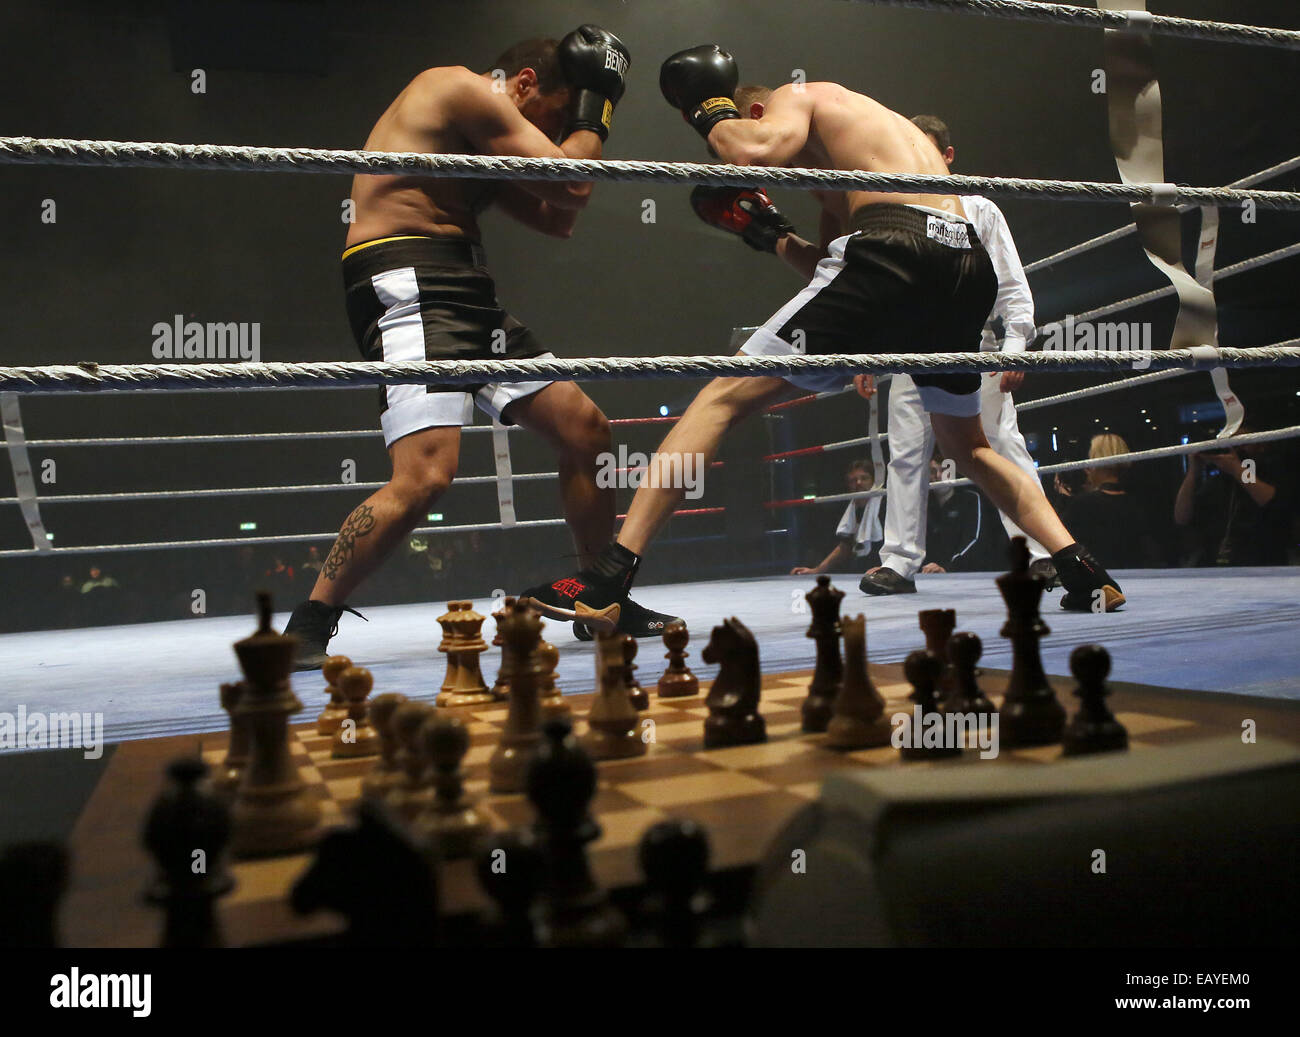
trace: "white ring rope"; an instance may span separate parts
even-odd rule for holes
[[[1035,409],[1078,400],[1134,387],[1134,385],[1166,380],[1187,375],[1189,371],[1173,369],[1125,378],[1046,397],[1039,398],[1015,404],[1017,412]]]
[[[55,393],[178,389],[201,385],[211,389],[371,386],[393,384],[455,385],[494,382],[510,384],[538,380],[573,381],[645,380],[663,378],[793,376],[815,372],[856,373],[893,372],[943,373],[1005,371],[1118,371],[1126,369],[1211,369],[1217,366],[1254,368],[1300,366],[1300,339],[1265,346],[1159,350],[892,353],[773,356],[682,356],[380,362],[354,362],[101,365],[93,363],[36,367],[0,367],[0,392]]]
[[[1164,184],[1133,184],[955,175],[886,174],[855,171],[632,160],[596,160],[473,155],[371,152],[352,150],[61,139],[57,138],[0,137],[0,164],[30,164],[220,170],[423,175],[461,179],[647,182],[831,190],[869,190],[891,193],[965,194],[1080,201],[1237,206],[1249,201],[1264,209],[1300,210],[1300,192],[1260,191]]]
[[[1031,0],[855,0],[860,3],[969,14],[1014,20],[1048,22],[1073,26],[1133,31],[1192,39],[1294,49],[1300,49],[1300,31],[1152,14],[1144,11],[1108,11],[1063,4],[1035,2]]]
[[[1300,437],[1300,425],[1273,430],[1236,435],[1221,439],[1155,448],[1107,457],[1066,462],[1038,467],[1036,471],[1039,475],[1101,467],[1112,467],[1202,452],[1219,452],[1239,446],[1286,440]],[[887,488],[774,502],[771,506],[796,506],[819,503],[839,503],[885,495],[889,492]],[[963,487],[975,485],[970,479],[960,479],[931,482],[930,487]]]
[[[1167,285],[1127,299],[1105,305],[1084,313],[1072,316],[1076,323],[1082,323],[1171,296],[1176,294],[1177,290],[1173,285]],[[1300,241],[1254,257],[1214,272],[1214,283],[1300,254]],[[1035,329],[1036,334],[1042,334],[1051,324]],[[1049,322],[1054,325],[1060,322]]]
[[[1069,259],[1138,233],[1136,223],[1130,223],[1094,238],[1087,240],[1028,264],[1024,268],[1026,274],[1035,273]],[[1300,167],[1300,155],[1233,182],[1225,186],[1236,189],[1247,188]],[[1199,207],[1191,205],[1180,205],[1178,210],[1183,213],[1191,212]]]

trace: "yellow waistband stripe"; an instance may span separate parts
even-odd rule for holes
[[[367,248],[384,243],[402,240],[422,240],[430,238],[430,235],[396,235],[373,240],[352,246],[346,249],[342,255],[343,260],[355,253]]]

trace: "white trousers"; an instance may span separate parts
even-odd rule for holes
[[[887,497],[881,564],[908,578],[916,576],[925,560],[929,486],[929,462],[934,450],[934,432],[911,376],[896,373],[890,381],[887,428],[890,457],[888,466]],[[1016,410],[1010,394],[999,390],[1000,373],[981,375],[981,417],[986,436],[993,450],[1028,473],[1036,482],[1040,480],[1017,422]],[[1032,560],[1050,557],[1041,544],[1026,535],[1005,513],[1000,515],[1008,536],[1026,536]]]

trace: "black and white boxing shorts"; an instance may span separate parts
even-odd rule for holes
[[[831,242],[828,255],[818,263],[812,282],[750,337],[740,352],[760,356],[909,352],[980,351],[983,330],[996,300],[999,278],[972,224],[953,214],[922,206],[883,203],[859,207],[850,218],[850,233]],[[925,411],[961,416],[980,414],[980,375],[973,373],[913,374]],[[811,391],[842,389],[847,377],[842,373],[787,376],[786,381]]]
[[[343,255],[342,266],[348,316],[356,342],[367,361],[409,361],[451,359],[523,359],[551,357],[529,329],[501,308],[481,245],[466,239],[426,236],[400,236],[379,239],[349,248]],[[553,383],[548,380],[523,383],[443,386],[394,384],[381,387],[381,419],[386,445],[415,432],[431,427],[468,425],[472,422],[471,400],[498,422],[509,403],[536,393]]]

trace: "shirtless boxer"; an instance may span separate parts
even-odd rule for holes
[[[342,266],[349,320],[362,354],[370,360],[549,358],[533,333],[501,308],[480,242],[478,215],[492,202],[521,223],[551,237],[568,238],[591,193],[591,183],[460,181],[405,175],[357,175],[351,191],[357,220],[349,228]],[[517,424],[546,438],[557,453],[563,511],[583,562],[590,565],[613,534],[615,491],[597,486],[598,457],[611,447],[608,419],[573,382],[535,382],[476,386],[391,385],[381,388],[381,422],[393,469],[391,480],[348,515],[308,599],[295,608],[285,630],[301,638],[297,669],[319,668],[349,595],[419,523],[456,476],[462,426],[472,421],[471,402],[504,424]],[[382,115],[364,146],[376,151],[599,158],[615,106],[624,92],[629,51],[613,34],[586,24],[561,40],[528,40],[507,50],[488,73],[477,74],[462,66],[430,68],[416,76]],[[627,603],[619,629],[641,636],[656,635],[672,618]]]
[[[774,245],[779,255],[812,280],[747,341],[742,354],[773,355],[886,352],[900,349],[977,351],[997,293],[997,275],[957,196],[854,191],[821,193],[823,246],[783,232]],[[774,91],[759,112],[751,107],[744,118],[734,102],[739,73],[731,56],[713,44],[672,55],[661,68],[660,87],[721,161],[739,165],[812,167],[892,173],[945,175],[948,168],[928,137],[910,121],[869,98],[828,82],[786,85]],[[592,567],[526,592],[536,605],[552,615],[576,615],[595,628],[614,625],[643,554],[685,493],[671,476],[684,455],[701,455],[706,469],[727,429],[796,388],[815,391],[841,387],[844,374],[714,379],[696,398],[662,444],[635,497],[619,535]],[[1113,611],[1126,600],[1116,582],[1066,530],[1035,480],[989,448],[980,420],[979,373],[913,375],[942,451],[1024,530],[1050,551],[1065,593],[1062,608]]]

